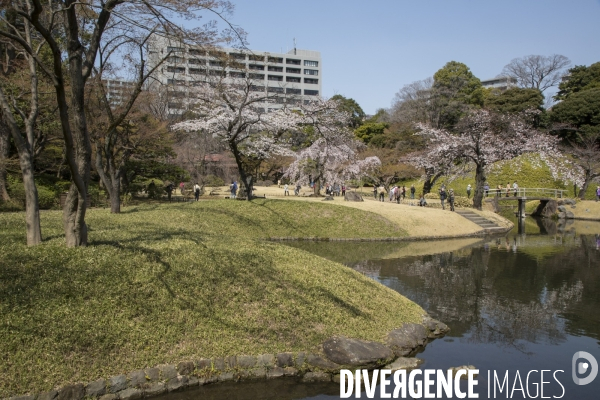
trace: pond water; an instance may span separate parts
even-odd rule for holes
[[[419,304],[433,317],[451,326],[451,332],[443,338],[430,342],[418,357],[426,360],[421,369],[447,369],[454,366],[472,364],[480,370],[477,390],[479,398],[493,398],[493,390],[488,397],[488,371],[493,375],[495,370],[501,382],[508,370],[508,388],[516,388],[511,398],[533,398],[545,381],[543,397],[573,399],[600,399],[600,376],[586,386],[576,385],[572,378],[572,356],[579,351],[586,351],[600,361],[600,233],[600,223],[580,221],[566,226],[527,218],[520,226],[505,236],[492,238],[410,243],[331,243],[295,242],[290,245],[345,264],[395,290]],[[197,390],[164,396],[168,400],[190,399],[339,399],[339,384],[301,384],[292,379],[285,380],[206,386]],[[496,398],[507,398],[507,388],[500,394],[498,387]],[[546,372],[542,379],[541,370],[551,370]],[[378,389],[374,398],[380,398]]]

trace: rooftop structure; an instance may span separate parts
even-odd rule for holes
[[[482,86],[486,88],[494,88],[503,91],[513,87],[517,87],[517,81],[515,78],[506,76],[502,76],[490,79],[481,81]]]

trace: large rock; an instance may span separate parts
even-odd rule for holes
[[[83,399],[85,390],[83,384],[79,383],[80,384],[69,385],[62,388],[58,390],[57,400],[79,400]]]
[[[428,338],[438,338],[443,336],[450,331],[450,328],[445,324],[437,320],[433,319],[429,317],[424,317],[423,322],[424,326],[429,330]]]
[[[392,363],[385,366],[385,369],[388,369],[394,372],[398,370],[405,370],[410,371],[419,367],[424,361],[418,358],[410,358],[400,357]]]
[[[331,196],[327,196],[321,201],[332,201],[335,199]]]
[[[344,200],[347,201],[362,202],[364,201],[361,195],[356,192],[350,191],[345,193]]]
[[[424,326],[420,324],[408,323],[399,328],[392,331],[388,334],[386,341],[388,345],[394,352],[396,356],[403,357],[408,355],[414,351],[418,347],[424,345],[429,335],[428,329]]]
[[[341,365],[357,366],[372,367],[383,364],[393,358],[394,354],[392,350],[386,346],[380,343],[342,337],[333,337],[324,342],[323,349],[326,356],[329,360]]]
[[[546,201],[540,201],[540,203],[536,209],[530,216],[537,216],[541,217],[550,218],[558,212],[558,203],[554,200]]]

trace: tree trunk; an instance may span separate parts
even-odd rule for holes
[[[105,153],[107,159],[106,162],[108,166],[108,171],[105,171],[103,156],[99,142],[96,146],[96,171],[100,177],[103,184],[109,195],[111,213],[120,213],[120,196],[121,190],[120,173],[116,173],[116,169],[113,162],[108,152]]]
[[[233,139],[228,142],[231,150],[233,154],[240,174],[240,178],[244,185],[246,192],[246,200],[251,201],[252,199],[252,176],[247,174],[244,167],[242,160],[242,156],[238,149],[237,144]]]
[[[585,169],[587,170],[584,170],[585,174],[584,179],[584,183],[582,187],[579,192],[578,196],[581,200],[585,200],[585,195],[590,183],[595,179],[598,175],[592,173],[592,172],[593,171]]]
[[[442,172],[434,173],[434,169],[430,168],[432,169],[425,169],[426,176],[425,181],[423,187],[423,195],[430,193],[432,189],[436,182],[443,174]]]
[[[120,179],[117,178],[113,180],[112,184],[112,188],[109,192],[110,197],[111,213],[115,213],[116,214],[120,213]]]
[[[486,178],[484,169],[484,165],[476,165],[475,186],[473,201],[473,207],[479,210],[483,209],[482,208],[482,204],[484,192],[483,188],[485,184]]]
[[[10,132],[8,128],[4,122],[0,118],[0,198],[4,201],[10,201],[10,197],[7,191],[7,178],[6,165],[9,155],[10,145],[9,138]]]

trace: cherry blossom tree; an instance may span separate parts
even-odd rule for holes
[[[250,73],[245,73],[246,77],[238,78],[226,77],[213,81],[208,79],[204,82],[198,82],[194,89],[195,102],[190,105],[190,109],[201,117],[173,125],[173,129],[185,131],[192,135],[213,135],[225,143],[234,156],[240,175],[241,180],[245,186],[247,199],[251,200],[253,179],[245,160],[249,158],[266,158],[273,154],[284,155],[292,155],[282,137],[285,132],[296,127],[302,121],[302,116],[297,112],[285,107],[265,112],[264,106],[277,96],[273,93],[257,90],[257,82],[247,77]]]
[[[368,157],[362,160],[358,159],[358,150],[363,144],[356,140],[352,132],[348,128],[351,115],[339,107],[339,103],[335,100],[319,98],[302,106],[302,124],[310,134],[312,142],[309,146],[300,150],[295,153],[295,159],[285,172],[284,176],[300,183],[308,184],[311,179],[315,184],[315,194],[319,194],[321,182],[344,182],[350,179],[358,179],[382,164],[377,156]]]
[[[497,161],[512,159],[523,153],[534,152],[542,154],[546,160],[558,160],[563,158],[558,150],[558,139],[552,136],[544,134],[532,128],[526,120],[530,119],[526,114],[523,118],[512,115],[496,114],[486,110],[478,110],[472,112],[463,118],[457,126],[457,131],[453,132],[443,129],[437,129],[421,124],[417,125],[422,131],[417,134],[426,135],[429,139],[429,146],[416,165],[426,168],[427,165],[471,164],[475,166],[475,190],[473,203],[474,207],[481,209],[483,196],[483,187],[486,180],[486,169]],[[561,163],[551,163],[551,170],[555,176],[560,175]],[[565,170],[562,174],[571,174]]]

